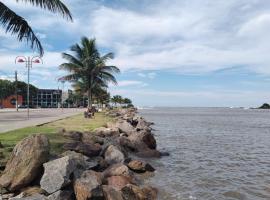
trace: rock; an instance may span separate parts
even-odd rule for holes
[[[138,152],[139,150],[137,146],[133,143],[126,137],[124,136],[122,136],[118,138],[118,144],[125,149],[133,152]]]
[[[106,150],[104,156],[106,162],[111,165],[111,164],[122,163],[124,162],[125,158],[123,153],[116,147],[112,145],[110,145]]]
[[[113,136],[118,135],[120,134],[119,129],[117,127],[109,128],[101,127],[94,130],[95,135],[97,135],[101,137],[109,137]]]
[[[152,172],[156,170],[149,164],[138,160],[134,160],[128,163],[128,167],[133,171],[139,173],[143,173],[147,171],[148,171]]]
[[[73,192],[68,190],[60,190],[52,194],[47,197],[48,200],[72,200],[74,199],[73,194]]]
[[[145,186],[147,187],[142,188],[142,192],[144,193],[147,198],[145,199],[150,200],[156,200],[158,196],[158,190],[156,188],[149,186]]]
[[[40,194],[36,194],[28,197],[18,197],[12,198],[9,200],[47,200],[49,199],[45,196]]]
[[[130,176],[111,176],[107,178],[107,184],[117,190],[120,190],[128,184],[130,184],[134,183],[134,182]]]
[[[130,133],[135,131],[135,129],[131,124],[124,120],[119,120],[121,121],[118,121],[114,124],[111,123],[107,124],[107,127],[110,128],[115,128],[113,129],[117,128],[119,129],[121,133],[125,133],[130,134]]]
[[[64,149],[67,150],[71,150],[76,152],[81,153],[87,156],[91,157],[98,156],[100,153],[102,149],[100,145],[96,144],[85,143],[79,142],[71,142],[73,143],[68,143],[63,146]]]
[[[149,126],[152,124],[146,121],[142,118],[141,117],[137,119],[137,123],[136,128],[138,131],[142,130],[151,131],[151,127]]]
[[[152,133],[148,132],[134,132],[127,137],[119,137],[118,140],[119,145],[123,147],[127,150],[129,150],[133,152],[139,152],[139,153],[143,152],[142,155],[144,154],[146,155],[147,154],[149,155],[145,157],[160,157],[160,153],[154,149],[156,149],[156,141]]]
[[[28,187],[21,190],[21,193],[17,196],[13,198],[19,198],[31,196],[38,194],[42,194],[45,195],[46,193],[46,191],[45,191],[39,187],[37,186],[31,186],[33,187]]]
[[[131,174],[127,166],[123,164],[119,163],[117,164],[115,164],[106,169],[103,173],[103,175],[104,177],[117,176],[121,175],[130,176]]]
[[[83,139],[81,139],[83,143],[93,144],[97,143],[101,145],[105,144],[104,143],[104,139],[103,138],[99,136],[93,135],[93,133],[88,132],[84,132],[86,133],[83,133],[82,138]]]
[[[122,194],[121,192],[116,190],[112,187],[107,185],[103,185],[102,187],[105,199],[106,200],[123,200]]]
[[[0,159],[3,159],[4,157],[4,156],[3,152],[0,152]]]
[[[87,170],[89,171],[85,171],[77,177],[75,178],[74,185],[74,190],[76,197],[77,200],[82,200],[95,199],[100,200],[104,199],[104,197],[102,187],[102,178],[101,173],[96,172],[91,170]]]
[[[4,148],[4,147],[1,142],[0,140],[0,148]]]
[[[75,152],[76,151],[67,151],[61,154],[64,158],[64,156],[68,156],[76,161],[77,165],[78,170],[79,169],[83,169],[85,170],[93,168],[98,164],[98,159],[91,159],[88,157],[83,155],[83,154]]]
[[[149,187],[146,187],[142,189],[137,186],[129,184],[130,185],[127,185],[121,190],[123,195],[124,200],[156,200],[157,198],[157,190],[153,188]]]
[[[258,108],[259,109],[270,109],[270,105],[268,103],[264,103],[263,105]]]
[[[13,198],[14,196],[14,194],[12,193],[7,193],[9,194],[5,194],[1,195],[0,193],[0,200],[8,200]]]
[[[71,183],[70,179],[72,174],[76,168],[77,164],[75,159],[68,156],[67,156],[48,162],[43,165],[44,167],[44,174],[40,182],[41,188],[48,192],[50,194],[51,194],[63,188]]]
[[[11,191],[15,191],[20,189],[26,186],[32,182],[35,178],[39,176],[42,169],[42,164],[48,160],[49,154],[49,141],[47,137],[43,135],[31,135],[20,142],[16,145],[11,155],[11,156],[6,165],[6,167],[0,179],[0,186],[8,188]]]
[[[82,135],[82,133],[77,131],[71,131],[65,132],[67,131],[64,131],[60,132],[61,135],[66,138],[78,141],[81,141]]]
[[[133,132],[128,138],[132,144],[132,146],[136,148],[138,151],[142,151],[142,149],[146,149],[148,148],[152,149],[156,149],[156,141],[152,133],[148,132]]]

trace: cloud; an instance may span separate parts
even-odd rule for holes
[[[118,85],[116,86],[123,87],[131,86],[144,87],[148,85],[148,84],[141,81],[133,80],[121,80],[123,81],[118,81]],[[111,84],[110,86],[112,86]]]
[[[138,73],[138,77],[139,76],[143,78],[155,79],[153,78],[155,78],[157,74],[155,72],[152,72],[148,73]]]

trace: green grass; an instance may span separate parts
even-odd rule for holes
[[[0,133],[0,141],[5,147],[1,150],[4,154],[5,158],[1,160],[6,159],[12,150],[15,145],[21,140],[26,137],[33,134],[43,134],[47,135],[50,140],[51,148],[51,153],[53,154],[62,153],[62,145],[68,141],[67,139],[58,134],[60,130],[64,129],[67,131],[75,130],[76,131],[91,131],[99,127],[106,125],[106,123],[113,120],[113,119],[107,116],[103,113],[97,113],[93,119],[85,119],[82,114],[74,116],[53,122],[39,126],[34,126],[15,130],[4,133]]]

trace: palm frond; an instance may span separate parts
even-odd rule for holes
[[[39,40],[33,31],[31,27],[30,27],[25,19],[18,15],[1,2],[0,3],[0,22],[7,32],[10,32],[12,35],[17,34],[17,37],[19,41],[21,41],[25,39],[28,44],[30,41],[30,45],[32,49],[36,49],[38,50],[41,57],[44,53],[44,52],[43,48]]]
[[[59,13],[64,17],[72,21],[72,16],[68,8],[59,0],[16,0],[17,2],[21,1],[29,3],[33,5],[41,8],[44,9],[48,10],[54,13]]]
[[[74,56],[67,53],[62,53],[62,58],[63,58],[67,60],[71,63],[73,63],[77,65],[79,65],[83,67],[83,65],[80,61],[79,59],[78,59]]]

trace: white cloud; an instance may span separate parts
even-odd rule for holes
[[[155,79],[153,78],[155,78],[157,74],[155,72],[145,73],[140,73],[142,72],[138,73],[138,77],[139,76],[143,78]]]
[[[131,80],[121,80],[123,81],[118,81],[118,85],[117,86],[123,87],[132,86],[143,87],[147,86],[147,83],[141,82],[143,81]]]

